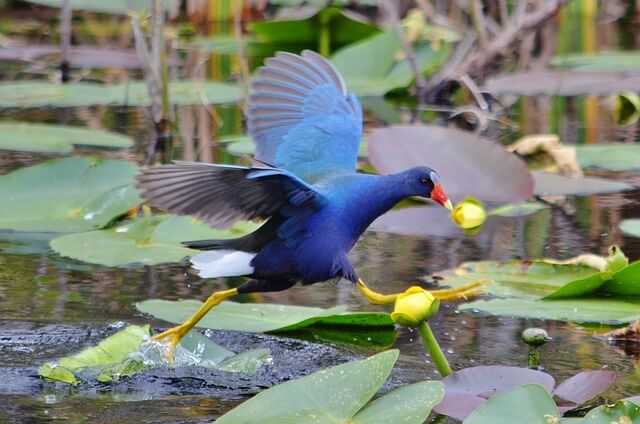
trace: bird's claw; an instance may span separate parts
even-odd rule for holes
[[[152,339],[156,341],[168,341],[168,350],[166,354],[167,359],[172,362],[175,360],[174,355],[174,351],[176,347],[182,339],[189,332],[190,328],[186,328],[184,325],[180,325],[169,329],[163,332],[153,336]]]
[[[429,291],[432,295],[441,300],[447,301],[450,300],[468,300],[468,298],[475,297],[486,292],[483,286],[488,282],[485,280],[478,280],[473,282],[466,284],[456,288],[448,289],[433,290]]]

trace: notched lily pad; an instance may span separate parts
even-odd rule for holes
[[[85,157],[79,157],[48,161],[34,166],[26,167],[0,177],[0,198],[4,199],[0,204],[0,228],[21,231],[44,232],[58,232],[85,231],[103,227],[132,208],[140,204],[141,200],[133,186],[133,177],[138,172],[135,166],[126,162]]]
[[[342,326],[347,327],[393,327],[393,322],[387,313],[362,312],[346,313],[346,306],[338,306],[326,309],[322,308],[271,304],[247,304],[225,301],[211,310],[198,324],[199,327],[212,329],[251,332],[275,332],[295,330],[317,324],[328,324],[334,327]],[[159,319],[178,324],[183,322],[201,306],[201,302],[194,300],[168,301],[156,299],[151,299],[136,304],[136,308],[140,311],[151,315]]]
[[[442,383],[435,381],[426,381],[402,387],[391,392],[371,403],[367,403],[381,387],[389,375],[398,356],[398,350],[390,350],[360,361],[354,361],[323,370],[297,380],[289,381],[264,391],[219,418],[216,422],[222,424],[252,422],[260,416],[260,422],[266,424],[276,424],[287,422],[343,423],[366,424],[389,422],[400,422],[410,424],[420,424],[425,421],[433,407],[441,400],[443,393]]]

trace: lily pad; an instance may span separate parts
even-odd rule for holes
[[[133,139],[127,136],[103,131],[99,131],[76,127],[46,124],[20,123],[1,122],[0,127],[0,150],[8,150],[41,153],[70,153],[77,146],[84,146],[118,148],[127,148],[133,146]]]
[[[574,418],[563,420],[562,424],[612,424],[616,423],[625,424],[640,424],[640,406],[632,401],[625,400],[621,400],[612,405],[602,405],[593,409],[582,418]]]
[[[149,369],[162,366],[201,366],[225,371],[252,374],[267,361],[270,354],[269,349],[256,349],[236,354],[214,343],[206,337],[196,332],[189,333],[176,348],[174,361],[170,362],[166,359],[166,353],[156,342],[144,343],[151,335],[149,325],[143,327],[130,326],[100,342],[97,346],[88,348],[75,355],[62,358],[56,362],[49,362],[39,367],[38,371],[39,375],[49,381],[58,381],[76,385],[85,381],[96,380],[104,383],[118,381],[124,377],[129,377]]]
[[[534,423],[545,424],[553,422],[559,422],[560,414],[551,396],[543,386],[536,384],[527,384],[506,391],[492,398],[477,409],[463,422],[466,424],[492,424],[500,422],[511,422]]]
[[[635,237],[640,237],[640,218],[635,218],[633,219],[629,219],[623,220],[620,224],[620,230],[625,234]]]
[[[542,319],[548,319],[584,323],[602,323],[615,325],[633,322],[640,317],[640,300],[609,298],[602,297],[598,298],[563,299],[557,300],[545,300],[526,298],[517,298],[480,300],[464,304],[459,307],[460,310],[470,312],[483,312],[495,315]]]
[[[429,166],[439,173],[444,189],[454,203],[468,196],[472,196],[484,201],[491,201],[503,203],[520,202],[528,199],[533,193],[534,186],[532,177],[525,163],[517,156],[507,151],[500,145],[490,140],[471,133],[460,130],[432,125],[418,125],[414,126],[393,126],[374,130],[369,137],[369,161],[380,173],[389,174],[400,172],[414,166]]]
[[[72,10],[81,10],[104,13],[115,14],[125,14],[132,11],[143,12],[147,10],[149,6],[149,0],[111,0],[102,2],[98,2],[94,0],[69,0],[70,6]],[[27,0],[28,2],[46,6],[60,8],[63,2],[62,0]],[[170,5],[170,0],[163,0],[163,7],[167,10]]]
[[[408,62],[405,58],[398,60],[398,53],[403,51],[400,42],[393,31],[388,31],[371,37],[343,48],[331,57],[331,61],[340,72],[345,80],[349,91],[361,96],[381,96],[392,90],[406,88],[414,81],[415,76]],[[430,74],[439,68],[447,59],[450,53],[449,44],[442,44],[438,50],[434,50],[430,44],[423,44],[416,47],[414,52],[418,66],[425,74]]]
[[[580,71],[640,71],[640,54],[636,51],[618,51],[614,52],[600,52],[596,54],[580,53],[565,54],[556,56],[552,59],[551,64],[556,67],[568,68]]]
[[[594,194],[613,193],[624,191],[633,190],[634,187],[626,183],[602,178],[588,177],[568,177],[543,171],[533,171],[532,174],[535,181],[535,194],[542,196],[590,195]]]
[[[216,422],[220,424],[254,422],[257,416],[262,424],[273,424],[287,422],[311,422],[319,424],[336,424],[349,422],[356,424],[375,424],[391,422],[399,422],[411,424],[421,424],[426,420],[433,406],[439,402],[443,393],[442,383],[435,381],[427,381],[406,386],[395,390],[367,405],[366,404],[380,388],[389,375],[398,356],[398,350],[390,350],[360,361],[355,361],[323,370],[297,380],[286,382],[262,392],[219,418]]]
[[[203,252],[182,246],[179,242],[206,239],[224,239],[242,236],[256,229],[260,225],[253,223],[239,222],[229,229],[223,230],[214,229],[202,222],[193,218],[164,215],[160,215],[149,218],[137,218],[125,221],[109,229],[64,235],[52,240],[50,244],[52,249],[61,255],[91,263],[109,266],[122,266],[132,264],[142,264],[149,265],[172,262],[178,262],[185,258]]]
[[[540,202],[520,202],[522,203],[509,204],[498,207],[491,210],[487,214],[492,215],[510,217],[525,216],[533,214],[541,210],[549,208],[548,206]]]
[[[387,313],[346,313],[346,306],[336,306],[328,309],[312,307],[269,304],[247,304],[225,301],[213,309],[198,323],[199,327],[212,329],[251,332],[272,332],[293,330],[317,324],[325,324],[349,326],[386,327],[393,326],[393,322]],[[195,312],[203,303],[195,300],[183,300],[174,302],[156,299],[151,299],[136,304],[136,308],[141,312],[149,314],[159,319],[178,324],[183,322]]]
[[[610,143],[598,145],[576,145],[576,155],[578,162],[582,168],[593,168],[612,171],[632,171],[640,169],[640,144],[620,143]]]
[[[71,107],[103,105],[149,106],[150,102],[146,85],[142,82],[110,85],[80,82],[71,84],[56,84],[49,82],[13,82],[0,84],[0,107],[40,107],[44,106]],[[169,93],[170,103],[178,105],[235,103],[241,99],[241,91],[238,86],[230,84],[209,82],[178,81],[170,84]]]
[[[34,166],[23,168],[0,177],[0,197],[3,201],[0,205],[0,228],[22,231],[47,232],[60,232],[85,231],[105,226],[114,219],[141,203],[133,184],[133,177],[138,172],[135,166],[124,161],[106,160],[85,157],[79,157],[48,161]]]

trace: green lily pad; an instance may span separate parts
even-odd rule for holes
[[[2,122],[0,126],[0,150],[8,150],[41,153],[70,153],[75,146],[85,146],[119,148],[127,148],[133,146],[133,139],[127,136],[103,131],[99,131],[76,127],[46,124],[16,123]]]
[[[256,229],[260,225],[248,222],[239,222],[230,228],[223,230],[214,229],[194,218],[165,215],[160,215],[152,217],[130,219],[108,229],[66,235],[53,239],[50,243],[51,248],[60,255],[92,263],[110,266],[122,266],[136,263],[148,265],[181,261],[186,257],[201,253],[201,251],[187,248],[181,245],[180,242],[204,239],[224,239],[242,236]]]
[[[46,232],[60,232],[85,231],[103,227],[117,217],[141,203],[133,184],[133,177],[138,171],[134,165],[122,161],[106,160],[84,157],[79,157],[48,161],[34,166],[26,167],[0,177],[0,198],[4,199],[0,204],[0,228],[21,231]]]
[[[549,319],[585,323],[625,324],[634,321],[640,317],[640,300],[601,297],[597,298],[564,299],[554,300],[546,300],[526,298],[517,298],[480,300],[464,304],[458,308],[463,311],[474,312],[483,312],[495,315],[542,319]]]
[[[364,326],[341,326],[322,324],[315,324],[310,326],[299,329],[283,332],[284,336],[315,342],[330,342],[334,344],[340,344],[354,346],[361,346],[369,348],[390,348],[395,342],[397,337],[397,333],[394,327],[390,326],[378,327]]]
[[[620,229],[624,234],[635,237],[640,237],[640,218],[635,218],[633,219],[627,219],[623,220],[620,224]]]
[[[108,85],[82,82],[70,84],[56,84],[49,82],[12,82],[0,84],[0,107],[40,107],[44,106],[71,107],[103,105],[149,106],[150,102],[146,84],[142,82],[135,82],[128,84],[122,84]],[[169,93],[170,103],[178,105],[235,103],[241,99],[241,90],[235,85],[222,83],[206,82],[178,81],[170,84]]]
[[[198,323],[199,327],[212,329],[251,332],[268,332],[293,330],[317,324],[329,324],[333,325],[378,327],[393,326],[393,322],[387,313],[346,313],[346,306],[338,306],[326,309],[322,308],[271,304],[247,304],[225,301],[213,309]],[[195,300],[168,301],[156,299],[151,299],[136,304],[136,308],[140,311],[169,322],[178,324],[183,322],[193,314],[203,303]]]
[[[464,424],[492,424],[501,422],[510,423],[520,422],[525,423],[537,423],[542,424],[559,423],[559,419],[560,415],[557,407],[551,396],[543,386],[536,384],[526,384],[503,392],[491,398],[475,410],[468,418],[464,420]]]
[[[125,377],[130,377],[146,370],[162,366],[201,366],[231,372],[253,374],[268,360],[271,352],[267,349],[256,349],[236,354],[214,343],[208,338],[196,332],[190,332],[176,348],[174,361],[168,363],[164,356],[165,352],[159,349],[153,350],[156,346],[144,347],[142,342],[151,335],[148,327],[130,326],[100,342],[97,346],[88,348],[75,355],[62,358],[56,362],[49,362],[39,367],[38,374],[49,381],[58,381],[76,385],[86,381],[95,379],[100,382],[116,382]]]
[[[81,380],[76,377],[75,372],[81,369],[92,367],[105,367],[114,365],[123,361],[127,355],[134,351],[138,350],[144,338],[150,336],[150,330],[148,325],[144,327],[134,326],[130,326],[100,342],[97,346],[86,349],[75,355],[63,358],[56,363],[47,363],[39,367],[38,371],[39,375],[48,380],[60,381],[75,385],[81,383]]]
[[[612,405],[602,405],[595,408],[582,418],[563,419],[561,423],[590,424],[612,424],[616,423],[625,424],[640,424],[640,406],[633,402],[625,400],[621,400]]]
[[[227,152],[238,156],[253,155],[255,154],[255,144],[249,135],[237,135],[235,136],[230,136],[217,140],[217,142],[222,143],[226,148]],[[363,158],[367,157],[367,138],[364,134],[359,147],[358,156]]]
[[[610,143],[612,144],[590,145],[576,145],[576,155],[579,165],[583,168],[594,168],[613,171],[631,171],[640,169],[640,144],[620,143]]]
[[[131,11],[142,12],[146,11],[149,6],[149,0],[111,0],[102,2],[93,0],[69,0],[70,6],[72,10],[82,10],[94,12],[114,14],[125,14]],[[46,6],[60,8],[63,2],[62,0],[25,0],[29,2]],[[167,10],[170,5],[170,0],[163,0],[163,7]]]
[[[286,382],[262,392],[219,418],[216,422],[220,424],[255,422],[256,417],[260,417],[260,422],[264,424],[272,424],[288,422],[312,422],[318,424],[340,424],[344,423],[365,424],[378,424],[392,422],[400,422],[408,424],[421,424],[426,420],[433,406],[441,400],[444,392],[442,383],[435,381],[427,381],[406,386],[395,390],[367,405],[366,404],[380,388],[389,375],[398,356],[398,350],[390,350],[360,361],[355,361],[333,367],[293,381]]]
[[[406,59],[397,60],[398,55],[402,50],[400,42],[393,31],[388,31],[371,37],[343,48],[331,57],[331,61],[340,72],[346,82],[349,91],[361,96],[381,96],[392,90],[405,88],[413,82],[415,75]],[[434,50],[429,43],[415,47],[416,61],[420,69],[427,74],[432,73],[444,63],[450,54],[449,44],[442,44],[438,50]]]
[[[556,67],[567,68],[573,69],[579,71],[636,71],[640,70],[640,53],[633,51],[618,51],[616,52],[601,52],[594,54],[577,53],[560,55],[553,58],[551,64]]]

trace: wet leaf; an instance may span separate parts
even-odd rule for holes
[[[333,325],[325,323],[323,324],[317,324],[299,329],[283,332],[284,336],[315,342],[330,342],[334,344],[341,344],[361,346],[369,348],[389,348],[395,343],[397,335],[395,328],[391,326],[367,326],[345,325]]]
[[[70,84],[56,84],[49,82],[13,82],[0,84],[0,107],[40,107],[45,106],[68,107],[103,105],[111,105],[146,106],[150,105],[146,84],[142,82],[109,85],[81,82]],[[179,81],[171,83],[169,93],[170,103],[179,105],[236,103],[241,97],[241,90],[235,85],[222,83],[206,82]]]
[[[594,370],[596,371],[584,371],[573,376],[562,382],[553,392],[553,394],[563,399],[571,402],[577,405],[587,402],[599,394],[605,391],[612,385],[615,380],[615,373],[608,371]]]
[[[133,141],[130,137],[119,134],[77,127],[47,124],[19,123],[1,122],[0,127],[0,150],[8,150],[41,153],[70,153],[77,146],[107,147],[114,148],[127,148],[133,146]]]
[[[494,315],[557,320],[584,323],[626,324],[635,321],[640,315],[640,301],[633,299],[622,299],[602,297],[597,298],[563,299],[557,300],[543,300],[527,298],[519,298],[480,300],[460,305],[460,310],[470,312],[484,312]]]
[[[541,385],[550,392],[555,387],[555,379],[547,373],[526,368],[503,366],[481,366],[467,368],[453,373],[442,380],[445,387],[445,393],[443,401],[434,408],[435,412],[449,416],[463,421],[473,411],[492,397],[512,388],[526,384],[536,384]]]
[[[425,421],[432,407],[442,397],[442,384],[436,381],[419,383],[404,387],[391,392],[365,407],[366,404],[380,388],[389,375],[398,356],[397,349],[381,353],[360,361],[354,361],[317,372],[309,376],[281,384],[260,393],[216,420],[218,424],[255,422],[255,418],[259,416],[262,424],[273,424],[287,422],[311,422],[319,424],[337,424],[349,422],[356,424],[374,424],[392,422],[419,424]]]
[[[568,177],[543,171],[533,171],[532,174],[535,181],[535,194],[540,196],[575,195],[585,195],[611,193],[632,190],[634,187],[626,183],[602,178],[588,177]]]
[[[551,64],[557,67],[573,69],[579,71],[636,71],[640,70],[640,53],[633,51],[617,51],[613,52],[600,52],[596,54],[588,53],[580,53],[564,54],[556,56],[552,59]]]
[[[334,326],[342,325],[347,326],[393,326],[392,322],[387,313],[345,313],[347,306],[337,306],[329,309],[310,307],[269,304],[247,304],[225,301],[210,311],[197,325],[202,328],[237,331],[255,332],[287,331],[301,328],[315,324],[324,324],[329,323]],[[183,322],[201,306],[201,302],[194,300],[168,301],[156,299],[151,299],[136,304],[136,308],[140,311],[151,315],[159,319],[178,324]]]
[[[75,385],[81,382],[74,373],[84,368],[93,367],[104,367],[114,365],[123,361],[127,355],[134,351],[138,350],[144,338],[150,336],[150,331],[149,326],[142,327],[136,326],[129,326],[123,330],[110,336],[98,344],[97,346],[88,348],[75,355],[62,358],[56,363],[47,363],[38,368],[38,374],[46,379],[60,381]]]
[[[559,412],[552,398],[544,387],[537,384],[528,384],[510,389],[499,394],[489,400],[473,412],[464,422],[464,424],[492,424],[500,422],[516,422],[529,423],[550,424],[559,422]]]
[[[345,80],[349,91],[359,96],[381,96],[394,89],[406,88],[414,81],[415,76],[406,58],[397,59],[402,50],[401,44],[393,31],[389,31],[371,37],[343,48],[331,57],[331,61],[340,72]],[[450,54],[449,44],[443,44],[439,50],[433,50],[430,44],[423,44],[415,48],[416,61],[420,69],[427,74],[432,73],[444,63]]]
[[[593,168],[612,171],[627,171],[640,170],[640,145],[627,143],[609,143],[611,144],[591,145],[575,145],[578,162],[582,168]]]
[[[581,419],[572,419],[569,423],[582,424],[640,424],[640,406],[633,402],[625,400],[621,400],[612,405],[604,405],[596,407]]]
[[[507,203],[527,200],[533,193],[533,179],[524,162],[515,155],[508,152],[502,146],[487,139],[465,131],[432,125],[394,126],[374,130],[369,137],[369,159],[373,166],[382,174],[390,174],[400,172],[414,166],[429,166],[439,173],[443,187],[454,203],[468,196],[472,196],[484,201]]]
[[[141,264],[150,265],[162,263],[178,262],[187,257],[201,253],[201,251],[183,247],[180,242],[204,239],[224,239],[242,236],[256,229],[260,225],[253,223],[239,222],[227,230],[217,230],[194,218],[165,215],[159,215],[149,218],[137,218],[128,220],[108,229],[64,235],[52,240],[50,244],[52,249],[61,255],[86,262],[110,266],[122,266],[130,264]]]
[[[117,14],[125,14],[130,11],[145,12],[149,6],[149,2],[146,0],[112,0],[100,2],[93,0],[70,0],[69,2],[72,10],[81,10],[104,13]],[[26,0],[32,3],[47,6],[59,8],[61,7],[63,0]],[[168,8],[170,1],[168,0],[163,0],[164,8]]]
[[[55,232],[85,231],[105,226],[115,218],[141,203],[136,191],[133,187],[133,177],[138,172],[135,166],[126,162],[79,157],[48,161],[34,166],[26,167],[0,177],[0,198],[5,200],[0,205],[0,228],[22,231]]]
[[[513,74],[500,75],[488,78],[482,89],[498,96],[507,95],[535,96],[542,95],[570,96],[589,95],[607,95],[625,92],[638,92],[640,88],[640,75],[624,72],[600,72],[586,71],[582,72],[572,71],[553,71],[540,70],[520,72]]]

